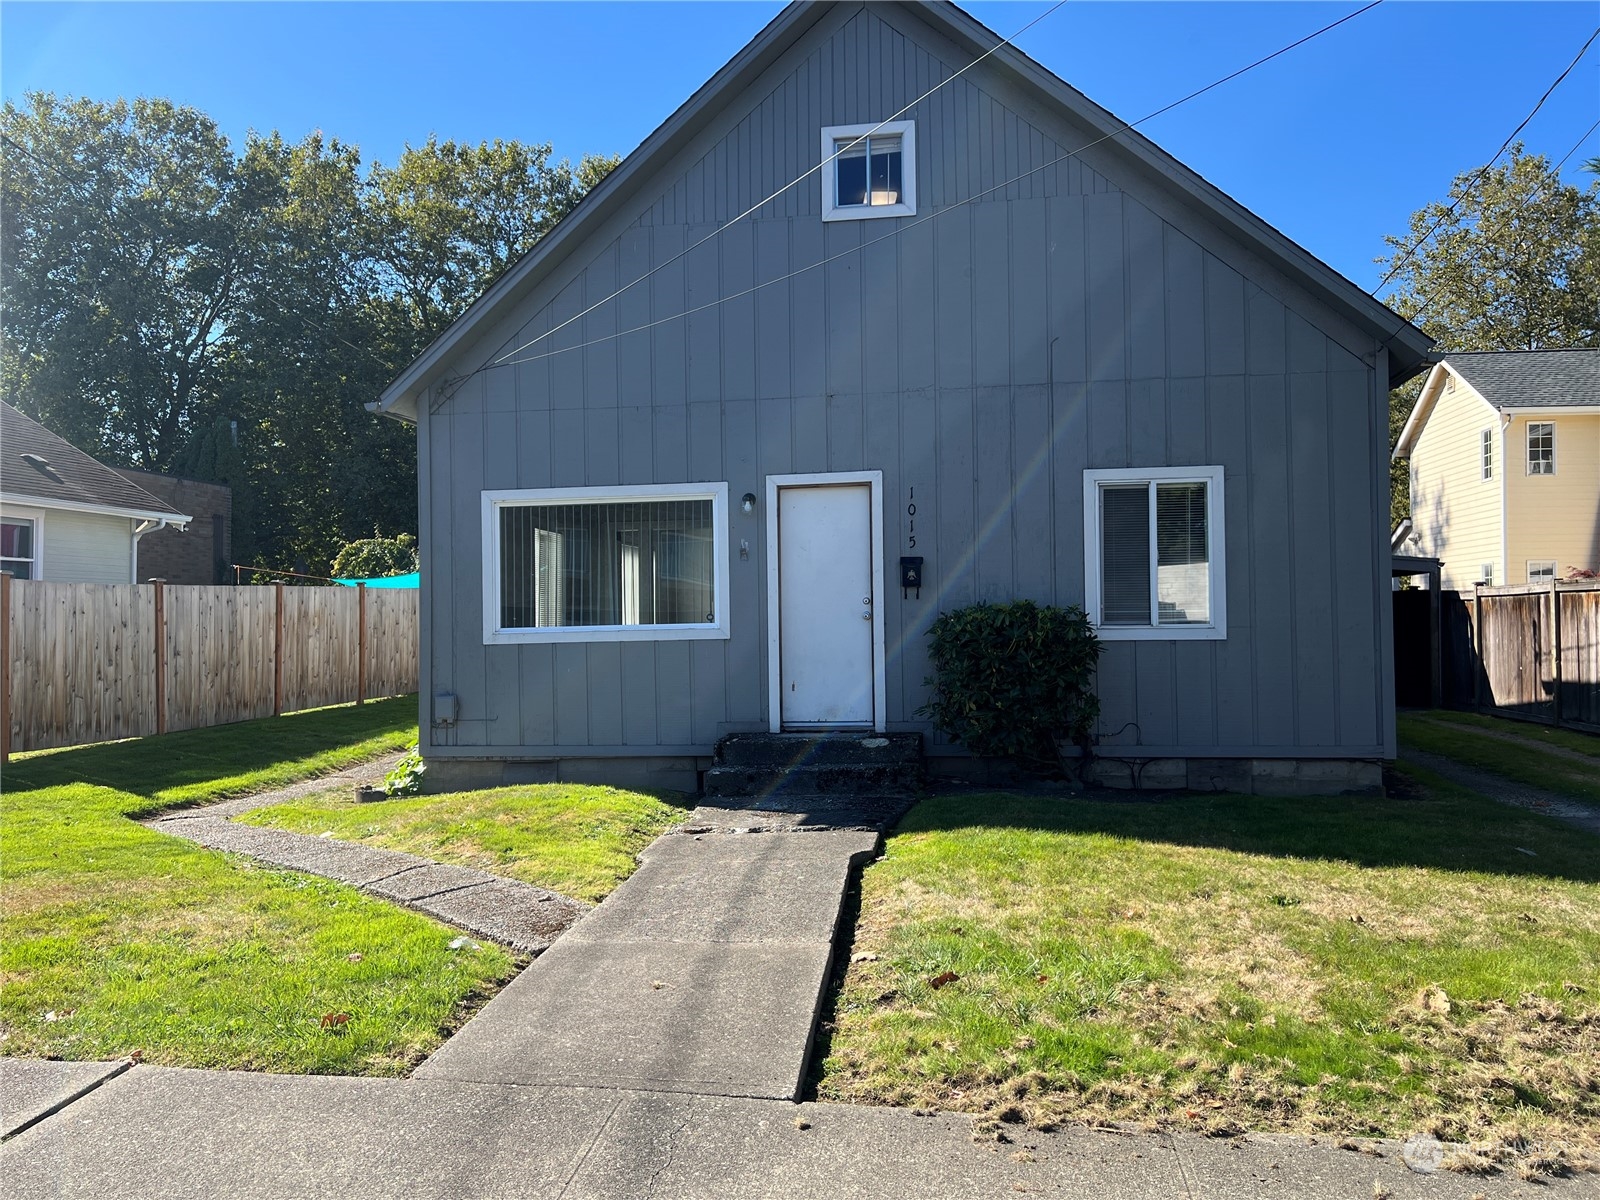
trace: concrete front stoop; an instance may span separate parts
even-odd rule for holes
[[[923,782],[922,742],[919,733],[832,732],[824,733],[738,733],[723,738],[716,747],[714,766],[704,774],[704,793],[710,798],[835,795],[848,797],[916,794]]]

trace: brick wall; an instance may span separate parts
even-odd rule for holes
[[[118,473],[164,501],[172,510],[189,515],[192,519],[186,532],[166,528],[143,535],[138,546],[137,580],[160,578],[176,584],[206,584],[230,582],[232,577],[227,568],[232,560],[231,525],[231,489],[224,485],[121,468]]]

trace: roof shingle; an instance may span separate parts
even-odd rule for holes
[[[1446,354],[1443,360],[1491,404],[1500,408],[1600,406],[1600,349],[1553,349],[1530,351],[1469,352]]]
[[[183,519],[185,515],[173,512],[168,504],[111,469],[7,403],[0,401],[0,494],[8,500],[58,501],[68,505],[89,505],[129,510],[133,513]]]

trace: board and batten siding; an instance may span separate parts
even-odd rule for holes
[[[906,552],[926,557],[920,600],[891,585],[878,610],[886,623],[888,728],[925,730],[926,630],[937,612],[983,599],[1083,603],[1082,474],[1087,468],[1219,464],[1226,470],[1228,637],[1220,641],[1108,643],[1100,667],[1103,743],[1154,755],[1376,757],[1392,745],[1385,651],[1387,486],[1382,469],[1385,355],[1147,179],[1120,186],[1095,151],[1001,189],[995,185],[1092,139],[997,75],[977,69],[917,107],[919,217],[823,224],[815,176],[700,246],[702,238],[816,163],[820,127],[886,118],[967,61],[911,16],[842,7],[825,18],[640,193],[632,211],[598,230],[515,311],[453,357],[452,376],[467,375],[661,266],[645,283],[501,365],[434,392],[419,405],[425,693],[455,692],[460,723],[424,733],[430,754],[533,759],[574,755],[704,755],[727,732],[766,728],[765,514],[730,511],[731,636],[727,640],[483,645],[481,490],[727,480],[730,496],[763,495],[768,474],[883,470],[887,577]]]

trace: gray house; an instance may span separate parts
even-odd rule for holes
[[[987,599],[1084,605],[1106,643],[1100,670],[1099,770],[1106,782],[1309,791],[1373,788],[1396,745],[1390,680],[1387,395],[1426,364],[1427,337],[1020,52],[1005,47],[955,77],[1001,39],[950,4],[791,4],[411,366],[372,408],[418,425],[422,574],[422,748],[437,781],[461,784],[560,778],[692,787],[722,738],[744,731],[844,729],[918,732],[951,771],[966,757],[915,715],[926,699],[926,632],[937,612]]]

